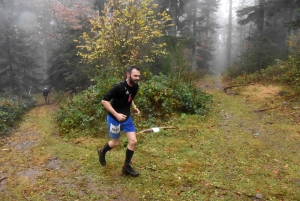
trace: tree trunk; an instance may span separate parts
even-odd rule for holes
[[[171,26],[169,30],[170,30],[170,35],[172,36],[176,36],[176,30],[177,30],[176,26],[177,10],[177,0],[169,0],[170,17],[172,18],[172,22],[173,26]]]
[[[210,34],[209,29],[211,25],[210,24],[210,8],[211,10],[210,3],[209,4],[208,0],[206,0],[206,6],[207,6],[205,14],[205,18],[206,22],[205,21],[206,25],[206,30],[205,34],[207,38],[211,35],[208,34]]]
[[[43,75],[43,79],[46,80],[47,76],[47,63],[48,63],[47,59],[48,61],[47,56],[47,50],[46,41],[44,38],[43,43],[43,68],[44,70]]]
[[[246,30],[245,32],[245,27],[244,25],[240,25],[238,28],[239,43],[238,54],[239,59],[242,56],[245,42],[245,36]],[[239,10],[243,9],[245,5],[245,0],[241,0],[239,8]]]
[[[197,24],[196,19],[197,21],[196,16],[197,18],[196,12],[196,8],[194,8],[193,11],[193,21],[192,19],[193,25],[193,37],[194,43],[193,41],[192,57],[192,70],[195,71],[197,67],[196,56],[196,45],[197,39],[196,41],[197,31]]]
[[[258,69],[255,70],[258,70],[263,69],[265,64],[264,63],[264,58],[262,48],[263,50],[263,42],[264,44],[263,38],[264,26],[265,16],[264,18],[265,12],[265,7],[264,9],[265,4],[265,0],[259,0],[259,9],[257,26],[258,36],[259,43],[258,44],[258,52],[259,50],[258,57]]]
[[[259,3],[259,14],[258,18],[257,27],[259,36],[260,38],[263,34],[264,28],[264,20],[265,22],[264,18],[265,12],[264,6],[265,4],[265,0],[260,0]]]
[[[6,28],[5,33],[6,41],[7,55],[9,63],[8,63],[10,71],[10,82],[12,91],[14,91],[14,80],[13,63],[11,53],[10,45],[9,30],[9,26],[10,25],[6,24]]]
[[[231,64],[231,52],[232,30],[232,0],[229,0],[229,15],[228,28],[227,45],[227,66],[228,68]]]
[[[103,15],[102,11],[103,11],[105,3],[105,0],[95,0],[95,4],[98,10],[98,15],[101,16]]]
[[[289,13],[289,23],[291,23],[293,21],[295,13],[295,9],[292,5],[291,7],[289,7],[290,12]],[[294,30],[290,27],[287,32],[287,34],[286,39],[287,39],[294,34]],[[290,52],[292,52],[292,48],[286,43],[286,56],[289,55]]]

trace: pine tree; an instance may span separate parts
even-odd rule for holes
[[[219,1],[215,0],[192,0],[190,1],[183,1],[183,5],[185,12],[183,15],[179,32],[182,36],[193,39],[193,43],[191,44],[192,54],[192,69],[194,70],[201,69],[208,70],[212,59],[213,58],[212,53],[214,46],[212,38],[215,31],[218,27],[214,20],[213,15],[218,9]]]
[[[237,12],[239,19],[239,24],[244,25],[249,23],[253,23],[257,28],[251,33],[247,39],[248,44],[248,48],[246,52],[242,55],[241,66],[241,71],[253,72],[265,68],[273,63],[275,58],[279,59],[284,57],[285,53],[285,46],[284,42],[287,36],[288,30],[284,21],[286,21],[288,14],[290,10],[285,8],[287,8],[290,6],[291,1],[276,0],[272,1],[259,0],[256,5],[246,7],[242,9]]]
[[[12,15],[13,12],[18,13],[18,11],[14,1],[3,1],[0,5],[2,11],[0,15],[1,20],[0,29],[0,84],[0,89],[9,88],[14,92],[18,92],[25,91],[29,90],[32,85],[38,85],[38,80],[36,77],[36,68],[38,68],[36,61],[32,54],[33,49],[32,46],[33,41],[30,39],[30,35],[15,25],[17,15]]]
[[[97,9],[99,13],[92,9],[93,2],[99,6],[105,1],[100,0],[88,3],[90,2],[81,0],[77,0],[70,4],[66,1],[36,0],[32,0],[32,6],[36,9],[37,15],[41,16],[39,20],[40,34],[39,36],[42,43],[44,54],[44,68],[47,76],[44,79],[44,84],[53,87],[58,90],[63,90],[67,88],[75,90],[76,87],[80,87],[84,88],[88,82],[87,75],[81,71],[82,67],[81,68],[80,57],[77,55],[78,49],[76,48],[77,44],[74,40],[78,39],[82,33],[90,28],[90,20],[98,17],[98,15],[102,13],[100,6]]]

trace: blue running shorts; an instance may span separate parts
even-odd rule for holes
[[[110,138],[115,139],[121,138],[120,137],[120,131],[127,132],[136,132],[136,129],[133,121],[131,116],[125,121],[120,122],[116,120],[109,115],[107,115],[107,122],[108,130]]]

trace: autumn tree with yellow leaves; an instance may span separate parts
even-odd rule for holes
[[[165,12],[160,13],[156,12],[157,4],[155,4],[153,0],[109,0],[103,11],[103,15],[100,15],[97,20],[91,20],[92,28],[89,33],[85,32],[81,37],[82,41],[76,41],[79,43],[81,42],[85,45],[77,45],[80,50],[79,54],[82,58],[82,62],[83,62],[92,66],[91,70],[94,76],[97,68],[99,73],[105,68],[114,67],[112,68],[121,69],[128,65],[138,65],[147,62],[153,62],[155,57],[166,54],[165,43],[155,43],[156,39],[163,36],[166,26],[166,22],[171,20],[170,16]]]

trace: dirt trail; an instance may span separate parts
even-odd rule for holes
[[[98,147],[99,139],[87,139],[81,138],[68,140],[59,136],[55,128],[52,114],[57,108],[56,104],[45,105],[42,99],[38,104],[26,114],[18,129],[13,134],[1,139],[2,143],[0,146],[0,200],[12,201],[21,200],[45,200],[50,201],[65,200],[69,200],[76,194],[89,197],[91,194],[95,195],[99,194],[103,197],[109,196],[110,189],[103,187],[99,181],[94,179],[90,174],[83,174],[81,168],[87,168],[91,160],[94,167],[99,168],[96,158],[96,151],[93,147]],[[118,194],[118,187],[113,191]],[[92,149],[85,149],[87,145]],[[103,200],[96,197],[94,200]],[[81,163],[85,163],[83,167]],[[81,153],[84,152],[84,157]]]
[[[43,100],[40,100],[36,106],[27,113],[24,118],[18,129],[13,133],[8,136],[1,138],[0,150],[1,154],[0,159],[0,197],[10,197],[11,192],[7,190],[7,187],[22,185],[22,183],[29,183],[34,184],[40,176],[50,169],[55,169],[59,167],[61,161],[49,160],[44,163],[43,159],[35,157],[36,147],[41,145],[46,137],[45,132],[40,125],[48,125],[48,128],[43,128],[46,129],[51,129],[49,120],[51,115],[56,108],[56,104],[48,105],[43,104]],[[26,199],[25,190],[24,188],[24,194],[21,196]]]

